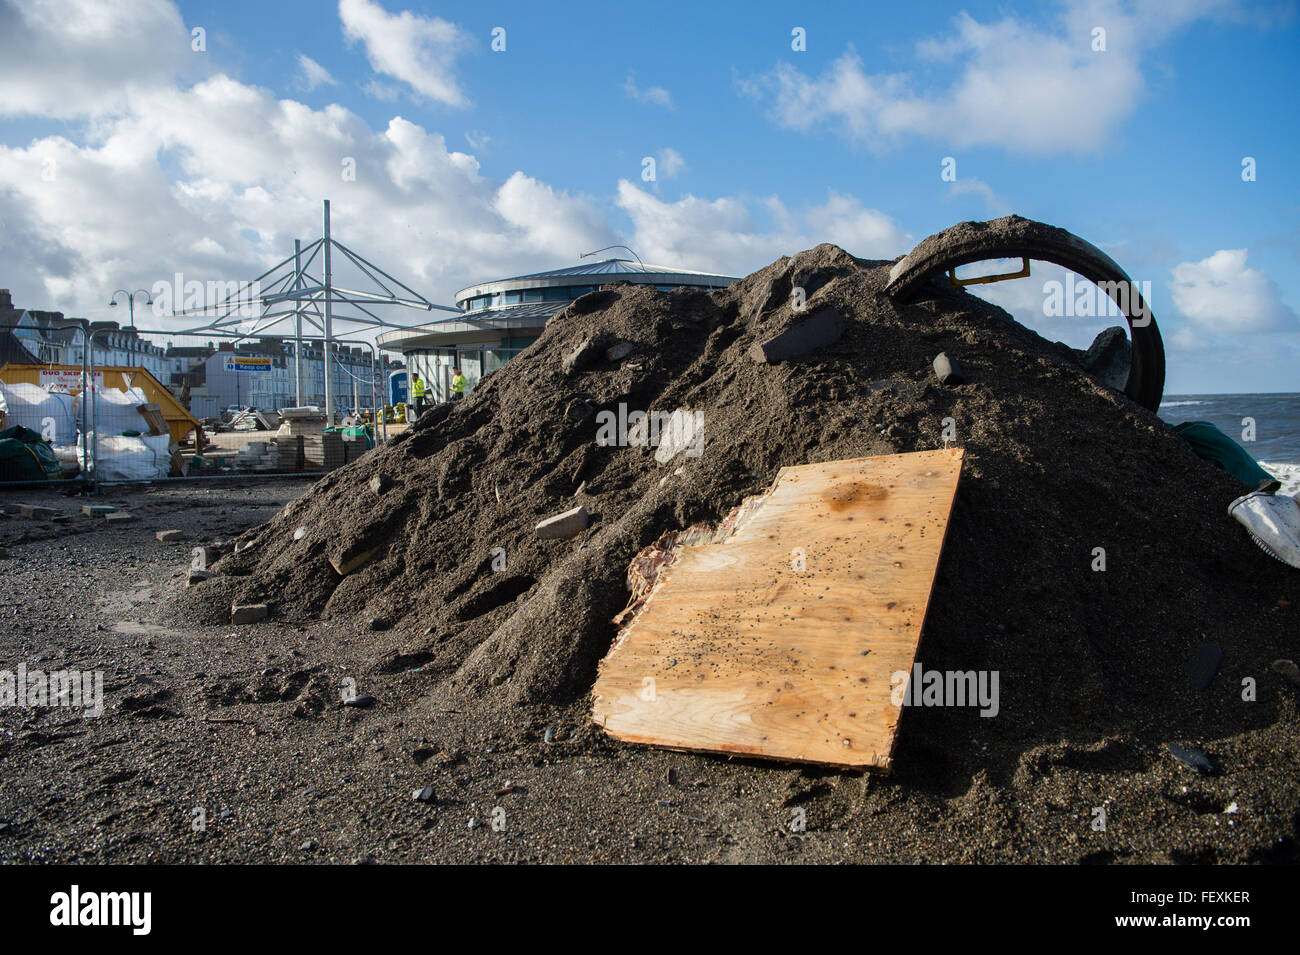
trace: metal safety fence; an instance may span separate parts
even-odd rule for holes
[[[210,329],[186,332],[69,320],[0,326],[0,486],[70,487],[91,490],[107,485],[221,479],[311,477],[344,465],[388,438],[394,415],[389,363],[368,340],[333,339],[327,351],[323,338],[257,335]],[[327,416],[324,409],[327,375],[334,414]]]

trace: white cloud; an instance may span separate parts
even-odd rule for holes
[[[623,88],[626,95],[631,99],[644,104],[660,106],[671,109],[675,107],[669,90],[659,86],[653,86],[642,89],[637,86],[634,74],[629,72]]]
[[[396,102],[401,95],[401,89],[396,85],[381,82],[377,79],[371,78],[362,85],[363,92],[368,96],[379,101],[389,103]]]
[[[111,317],[104,305],[112,288],[149,287],[178,271],[203,281],[248,279],[292,251],[294,237],[309,240],[320,234],[320,199],[331,198],[337,238],[435,301],[449,302],[455,289],[479,279],[554,267],[617,238],[590,200],[554,189],[518,172],[504,181],[484,179],[472,154],[451,150],[442,136],[398,116],[378,130],[338,104],[316,109],[218,74],[189,88],[158,88],[131,94],[116,115],[98,117],[84,141],[52,135],[19,147],[0,146],[0,209],[4,210],[0,257],[11,269],[15,301],[27,307],[55,308],[92,318]],[[356,181],[345,181],[340,172],[345,158],[355,163]],[[392,317],[418,321],[424,316],[402,311]],[[174,329],[193,322],[156,320]]]
[[[1043,261],[1030,261],[1030,277],[965,287],[968,292],[1002,308],[1018,322],[1051,341],[1061,341],[1074,348],[1086,349],[1100,332],[1108,327],[1126,326],[1126,320],[1114,307],[1110,299],[1091,282],[1061,266]],[[1023,263],[1017,259],[980,262],[961,268],[959,278],[1018,271]],[[1049,302],[1060,306],[1065,315],[1050,314]],[[1156,314],[1156,320],[1163,328],[1162,317]],[[1105,308],[1105,315],[1098,315]]]
[[[536,249],[547,249],[560,258],[576,257],[589,249],[609,244],[616,238],[601,214],[587,200],[571,196],[516,171],[497,191],[493,207],[505,222],[521,232],[526,242]]]
[[[1220,347],[1196,329],[1185,327],[1175,328],[1166,338],[1171,349],[1183,352],[1204,352]]]
[[[670,147],[664,147],[658,155],[656,165],[658,175],[664,178],[673,178],[686,170],[687,164],[681,153]]]
[[[763,76],[737,80],[741,92],[771,99],[773,117],[784,127],[805,131],[825,127],[872,148],[887,148],[908,137],[933,138],[955,146],[994,146],[1036,154],[1085,153],[1102,148],[1137,107],[1146,89],[1140,66],[1144,54],[1190,21],[1228,9],[1226,0],[1177,3],[1159,0],[1122,4],[1115,0],[1072,0],[1051,25],[1043,26],[1008,16],[996,22],[983,23],[964,13],[955,18],[951,35],[919,42],[915,52],[926,68],[915,73],[870,73],[852,47],[818,76],[809,76],[785,61]],[[1092,31],[1096,26],[1106,29],[1106,52],[1092,50]]]
[[[668,203],[624,180],[619,181],[617,203],[632,220],[635,238],[632,243],[647,261],[704,269],[742,276],[783,256],[829,241],[860,257],[889,258],[909,249],[912,241],[888,216],[876,210],[864,208],[856,198],[831,193],[824,205],[792,213],[776,196],[760,201],[756,211],[739,198],[725,197],[709,200],[689,195]]]
[[[1247,249],[1218,250],[1202,261],[1181,263],[1171,270],[1173,280],[1169,284],[1174,304],[1180,313],[1202,330],[1227,334],[1300,330],[1300,320],[1295,311],[1282,301],[1278,285],[1261,270],[1247,267]]]
[[[138,0],[129,4],[102,3],[91,0],[48,0],[42,3],[0,3],[0,115],[75,118],[120,108],[131,90],[167,82],[192,59],[201,56],[190,51],[190,36],[176,8],[165,0]]]
[[[468,130],[464,132],[464,137],[470,148],[478,152],[483,152],[487,150],[496,143],[496,138],[484,132],[479,130]]]
[[[337,81],[327,69],[306,55],[299,53],[297,57],[298,70],[297,79],[298,87],[306,91],[311,91],[323,85],[337,85]]]
[[[999,217],[1010,214],[1013,210],[1008,201],[1001,196],[987,183],[977,178],[963,178],[948,184],[948,199],[954,199],[966,196],[976,196],[983,200],[986,212],[991,217]]]
[[[473,45],[473,38],[458,26],[442,18],[420,16],[407,11],[392,15],[378,4],[365,0],[339,0],[339,15],[348,41],[360,41],[364,46],[370,66],[376,71],[404,83],[422,98],[454,107],[466,107],[469,103],[453,73],[456,58]]]

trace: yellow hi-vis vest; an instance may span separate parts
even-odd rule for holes
[[[424,397],[426,391],[425,380],[417,378],[413,384],[413,396],[417,398]]]
[[[452,380],[452,391],[458,393],[463,393],[467,385],[467,380],[463,374],[457,374]]]

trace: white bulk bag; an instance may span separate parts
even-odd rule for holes
[[[22,383],[8,384],[0,383],[0,401],[6,413],[6,427],[23,426],[41,435],[45,439],[56,445],[75,443],[79,423],[74,396],[58,393],[51,393],[37,385]]]
[[[130,481],[159,479],[169,476],[171,466],[170,435],[144,435],[137,437],[107,434],[97,436],[92,432],[83,443],[79,440],[78,457],[83,469],[89,469],[93,464],[93,476],[96,481]]]
[[[127,390],[100,387],[89,389],[90,399],[87,427],[103,435],[120,435],[125,431],[148,432],[148,424],[137,409],[148,401],[142,390],[135,388]],[[85,392],[78,400],[85,400]]]

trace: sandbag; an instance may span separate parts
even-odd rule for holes
[[[1245,527],[1257,544],[1271,556],[1300,570],[1300,505],[1295,498],[1287,495],[1252,492],[1235,500],[1229,505],[1228,513]]]

